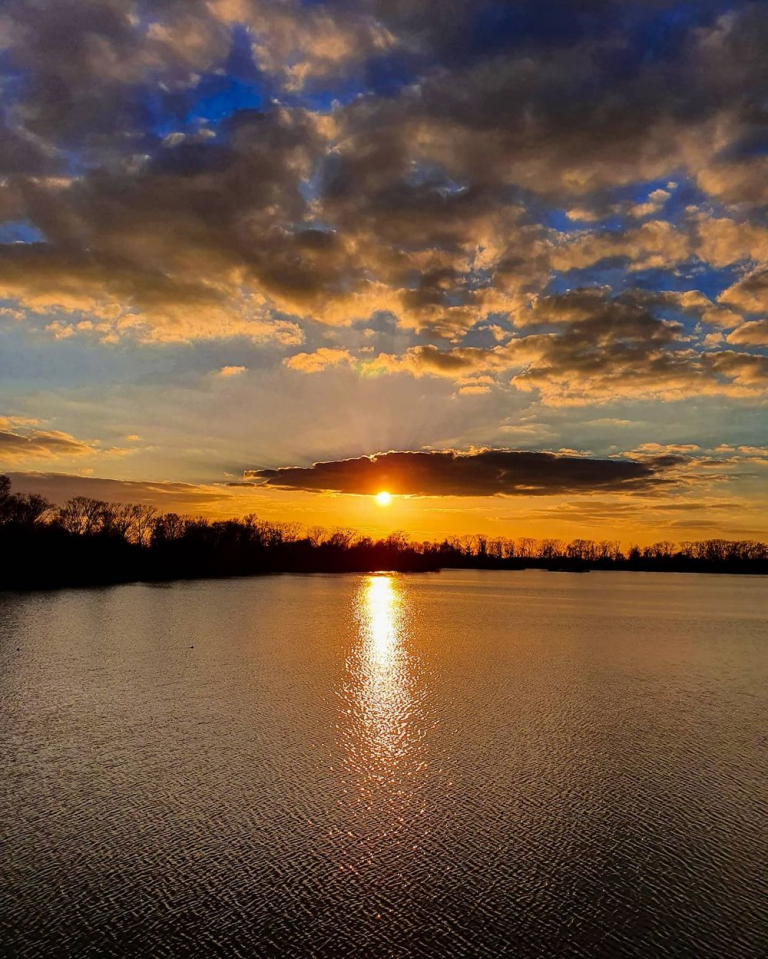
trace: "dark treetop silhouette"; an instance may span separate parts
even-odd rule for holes
[[[534,567],[556,570],[622,569],[656,571],[768,573],[768,545],[752,541],[661,542],[641,548],[633,545],[624,553],[618,541],[489,538],[483,535],[448,538],[440,542],[411,543],[402,531],[376,541],[347,529],[301,529],[298,525],[267,522],[251,514],[238,520],[213,521],[170,513],[161,514],[147,505],[110,503],[78,496],[59,509],[37,494],[13,494],[9,477],[0,476],[0,548],[5,561],[0,588],[22,589],[289,572],[360,572],[380,570],[427,571],[451,567],[514,569]]]

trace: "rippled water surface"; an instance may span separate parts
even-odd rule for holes
[[[768,582],[759,578],[608,573],[570,574],[461,571],[419,576],[279,577],[0,596],[2,869],[0,948],[9,956],[471,957],[755,957],[768,955],[768,719]]]

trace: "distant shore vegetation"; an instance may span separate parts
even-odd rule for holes
[[[441,541],[413,542],[400,530],[378,541],[349,529],[302,528],[299,524],[266,521],[252,514],[239,519],[217,520],[159,512],[152,505],[112,503],[79,496],[58,508],[37,494],[13,493],[9,477],[0,476],[0,547],[4,561],[0,589],[26,589],[296,572],[436,571],[445,568],[513,569],[540,568],[556,571],[620,570],[768,574],[768,544],[750,540],[663,541],[647,546],[623,546],[615,540],[506,538],[481,535],[447,537]]]

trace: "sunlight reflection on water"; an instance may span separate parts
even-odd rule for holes
[[[347,696],[351,721],[347,740],[349,767],[354,770],[360,789],[371,798],[383,799],[382,788],[387,783],[402,796],[404,783],[419,765],[418,752],[422,736],[417,719],[417,663],[410,647],[411,633],[411,612],[402,578],[390,575],[371,575],[362,579],[354,603],[355,637],[347,663]]]

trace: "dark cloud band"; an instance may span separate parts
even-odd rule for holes
[[[543,452],[500,450],[484,450],[467,454],[450,451],[426,452],[390,452],[368,457],[317,463],[307,468],[289,467],[272,470],[251,470],[246,473],[247,478],[266,486],[295,490],[371,494],[387,489],[391,493],[430,496],[550,495],[612,490],[621,491],[646,489],[669,480],[663,473],[678,463],[674,457],[640,462],[617,459],[596,459]]]

